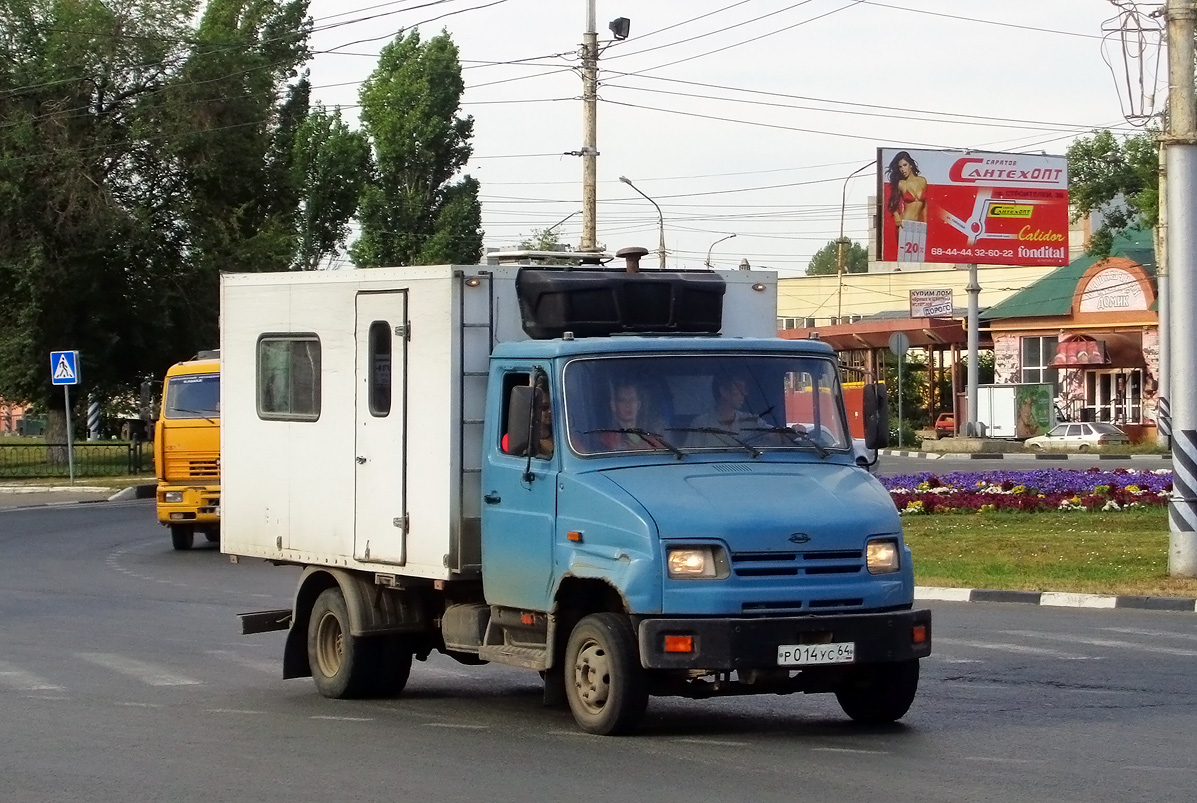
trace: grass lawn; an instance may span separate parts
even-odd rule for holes
[[[1167,577],[1167,559],[1169,540],[1167,508],[1139,511],[958,514],[903,517],[904,534],[914,559],[915,578],[917,585],[1011,590],[1054,591],[1106,594],[1197,597],[1197,579]]]

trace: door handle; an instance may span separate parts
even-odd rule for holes
[[[357,463],[360,464],[364,464],[367,462],[367,458],[364,456],[360,456],[360,455],[355,458]]]
[[[501,496],[497,493],[491,492],[484,495],[483,500],[488,504],[497,504],[501,502]]]

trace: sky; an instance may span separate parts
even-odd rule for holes
[[[871,218],[867,203],[878,187],[874,162],[878,147],[963,149],[1062,154],[1074,139],[1104,128],[1130,133],[1140,130],[1126,118],[1159,111],[1165,68],[1150,34],[1146,49],[1123,44],[1129,9],[1142,12],[1133,22],[1152,28],[1155,5],[1093,0],[595,0],[599,46],[597,241],[609,251],[637,244],[656,251],[659,215],[650,203],[618,179],[623,175],[661,207],[669,268],[701,267],[734,268],[743,260],[786,278],[803,275],[814,252],[841,234],[867,244]],[[588,0],[311,0],[313,98],[356,122],[359,85],[375,67],[378,51],[400,31],[418,28],[425,40],[446,29],[459,49],[466,88],[461,112],[474,117],[473,157],[464,171],[479,180],[485,246],[511,250],[539,229],[554,228],[561,241],[577,247],[581,238],[582,159],[566,154],[584,145],[579,58]],[[607,24],[621,15],[632,20],[628,39],[613,43]]]

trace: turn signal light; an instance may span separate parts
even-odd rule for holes
[[[693,636],[674,636],[666,635],[664,638],[664,650],[668,653],[693,653]]]
[[[919,624],[912,627],[912,644],[924,644],[927,640],[927,629],[925,625]]]

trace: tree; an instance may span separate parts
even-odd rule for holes
[[[369,150],[365,135],[347,128],[338,109],[331,113],[321,105],[311,111],[297,133],[294,148],[294,181],[298,188],[301,201],[298,219],[298,243],[294,266],[303,270],[315,270],[323,259],[336,254],[342,248],[349,233],[349,222],[355,213],[369,168]]]
[[[290,185],[289,140],[306,115],[306,86],[285,87],[307,55],[306,0],[209,0],[197,24],[200,0],[0,0],[0,287],[0,396],[48,406],[47,437],[63,437],[62,394],[53,392],[49,379],[48,352],[73,348],[81,351],[85,393],[125,394],[147,374],[160,375],[167,365],[216,342],[218,271],[286,268],[294,254],[296,190]]]
[[[839,271],[839,244],[835,241],[830,241],[816,252],[809,264],[806,271],[806,276],[825,275],[837,275]],[[867,273],[869,257],[867,248],[855,242],[849,242],[844,244],[844,273]]]
[[[1074,221],[1097,211],[1104,217],[1103,226],[1091,236],[1088,252],[1099,257],[1108,255],[1115,236],[1127,228],[1157,226],[1159,209],[1157,132],[1148,132],[1124,138],[1117,137],[1109,131],[1101,131],[1088,138],[1079,139],[1070,146],[1067,153],[1069,172],[1069,199],[1074,209]]]
[[[377,67],[361,88],[361,120],[373,152],[373,165],[362,192],[357,213],[362,232],[349,251],[357,267],[478,262],[482,247],[481,213],[477,182],[468,176],[453,181],[472,154],[473,118],[459,115],[463,84],[457,48],[445,32],[422,44],[418,31],[400,35],[383,49]]]

